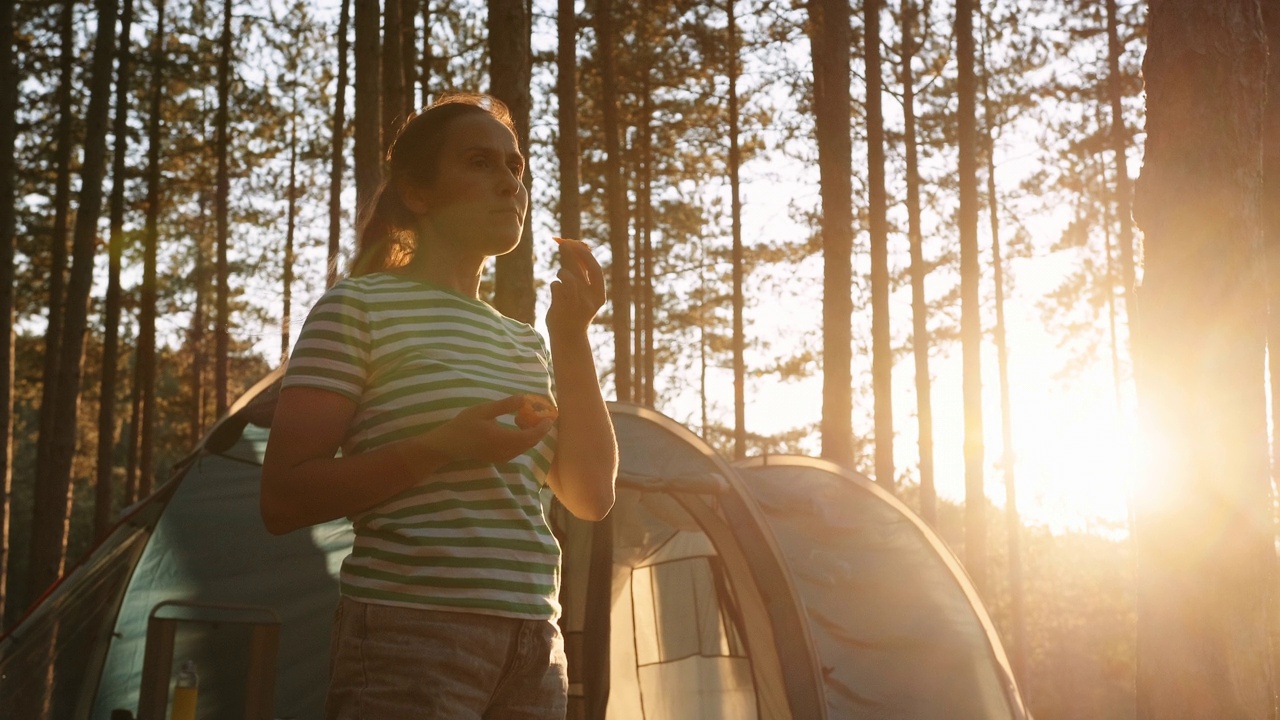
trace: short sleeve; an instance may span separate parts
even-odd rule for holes
[[[304,323],[289,360],[282,387],[305,387],[329,390],[358,401],[363,391],[368,373],[370,340],[368,313],[358,289],[350,280],[339,283],[325,293],[312,309]]]

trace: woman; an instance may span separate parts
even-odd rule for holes
[[[556,628],[560,550],[541,512],[540,493],[549,488],[574,516],[600,520],[613,504],[617,454],[612,426],[599,387],[586,329],[605,299],[602,269],[584,244],[566,240],[547,318],[550,350],[533,328],[500,315],[477,297],[481,272],[488,258],[510,252],[519,243],[528,205],[520,150],[507,109],[492,97],[465,95],[446,98],[405,122],[388,154],[389,173],[361,232],[353,273],[322,296],[304,324],[283,383],[263,466],[262,514],[269,531],[283,533],[346,515],[354,521],[355,547],[341,569],[342,596],[334,627],[327,717],[395,720],[406,718],[563,718],[568,690],[562,639]],[[525,393],[554,398],[560,416],[523,429],[510,422]]]

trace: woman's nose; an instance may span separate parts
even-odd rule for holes
[[[516,195],[523,187],[523,183],[520,175],[509,169],[503,173],[501,191],[503,195]]]

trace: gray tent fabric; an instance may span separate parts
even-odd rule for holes
[[[328,630],[338,599],[337,571],[353,540],[349,522],[335,521],[278,537],[268,534],[257,513],[261,458],[267,438],[267,429],[250,425],[226,453],[204,455],[188,470],[155,527],[153,535],[134,572],[118,616],[91,718],[109,718],[112,709],[137,707],[148,616],[156,604],[168,600],[197,601],[211,606],[254,607],[271,609],[282,621],[276,691],[276,718],[322,718],[328,663]],[[203,687],[223,690],[201,694],[202,717],[236,717],[243,705],[243,678],[247,668],[243,637],[222,637],[214,627],[194,624],[176,638],[173,672],[186,659],[195,660]]]
[[[942,717],[957,720],[1025,717],[1006,659],[992,625],[959,563],[938,537],[902,503],[868,479],[829,462],[803,457],[769,457],[740,462],[736,468],[767,517],[801,591],[821,661],[831,717],[905,720]]]
[[[570,720],[660,720],[876,718],[1021,719],[1026,717],[990,622],[946,548],[900,503],[839,467],[769,460],[768,466],[735,469],[685,427],[649,409],[611,403],[621,456],[618,502],[605,523],[582,523],[552,502],[548,511],[564,552],[561,623],[570,655]],[[149,617],[161,603],[195,603],[217,610],[254,609],[279,620],[273,718],[303,720],[322,717],[328,666],[329,633],[338,597],[337,571],[353,540],[349,521],[336,521],[277,537],[265,532],[259,514],[259,480],[279,369],[248,392],[179,469],[172,480],[127,512],[108,538],[54,587],[37,607],[0,639],[0,707],[5,717],[112,720],[114,712],[138,712]],[[244,719],[247,633],[234,623],[212,620],[179,625],[168,678],[189,658],[201,675],[199,720]]]

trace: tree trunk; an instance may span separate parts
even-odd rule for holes
[[[1141,419],[1150,444],[1136,496],[1134,535],[1137,564],[1137,719],[1277,718],[1275,684],[1268,645],[1276,569],[1263,374],[1266,309],[1261,207],[1266,44],[1258,0],[1164,0],[1149,9],[1149,43],[1143,65],[1147,102],[1147,135],[1144,166],[1136,188],[1134,215],[1144,234],[1144,277],[1134,317],[1135,374]]]
[[[824,260],[823,345],[823,399],[821,425],[822,456],[848,467],[853,467],[852,398],[852,260],[852,162],[850,78],[850,3],[839,0],[811,0],[808,26],[814,70],[814,106],[819,165],[822,214],[821,221]]]
[[[627,233],[626,191],[623,174],[619,135],[621,131],[618,108],[618,80],[614,62],[615,22],[612,0],[598,0],[596,8],[597,57],[601,76],[601,103],[605,153],[605,187],[611,256],[610,281],[612,327],[614,338],[614,375],[616,400],[624,402],[632,401],[630,337],[631,311],[629,253]]]
[[[1125,127],[1122,100],[1124,91],[1120,71],[1120,60],[1125,48],[1119,37],[1117,0],[1106,0],[1108,47],[1108,92],[1111,111],[1111,128],[1110,137],[1116,169],[1116,176],[1114,188],[1115,205],[1118,221],[1118,240],[1123,290],[1124,313],[1127,320],[1132,314],[1135,279],[1135,264],[1130,199],[1130,180],[1127,167],[1128,135]]]
[[[637,129],[638,137],[636,232],[636,272],[635,295],[637,315],[637,341],[636,345],[637,371],[636,396],[646,407],[654,407],[656,402],[654,383],[654,313],[652,232],[653,222],[652,192],[653,170],[652,91],[649,68],[653,67],[646,53],[645,70],[641,77],[641,115]],[[642,17],[648,8],[642,0]]]
[[[957,0],[955,25],[958,68],[958,150],[960,269],[961,298],[962,390],[964,409],[965,511],[965,559],[966,567],[979,593],[985,596],[987,589],[986,554],[986,499],[984,489],[984,455],[981,362],[982,335],[979,290],[980,275],[977,236],[978,219],[976,109],[976,86],[973,26],[974,0]]]
[[[14,322],[15,242],[16,225],[15,208],[16,165],[15,160],[17,93],[18,81],[15,57],[15,26],[16,0],[0,0],[0,127],[0,444],[0,564],[0,622],[7,626],[5,619],[9,605],[7,580],[9,572],[11,548],[11,514],[13,467]]]
[[[65,293],[70,196],[72,147],[74,143],[72,127],[72,72],[76,56],[73,35],[74,0],[66,0],[59,15],[60,55],[58,97],[59,119],[56,128],[54,222],[50,243],[49,294],[37,439],[32,532],[35,537],[46,538],[57,532],[63,500],[56,497],[53,451],[56,409],[58,405],[58,363],[62,356],[60,348],[64,333]],[[57,553],[41,547],[34,539],[30,549],[33,560],[38,554],[45,561],[56,559]],[[46,578],[61,568],[29,566],[29,579]],[[34,587],[28,582],[28,593],[39,593],[45,585]]]
[[[88,325],[88,301],[92,285],[98,223],[102,204],[102,186],[105,164],[117,11],[116,0],[97,0],[98,25],[95,36],[89,84],[89,102],[85,119],[87,131],[81,174],[81,189],[73,239],[72,267],[68,278],[64,332],[60,350],[57,404],[54,409],[54,434],[52,438],[50,483],[36,496],[48,503],[35,516],[47,521],[33,525],[32,558],[32,593],[42,591],[59,577],[65,564],[71,505],[72,464],[76,451],[79,399],[83,361],[85,335]]]
[[[488,0],[490,79],[492,94],[508,106],[517,129],[520,148],[527,158],[531,155],[529,147],[529,130],[531,107],[530,20],[523,0]],[[513,251],[496,260],[494,305],[502,314],[527,323],[535,322],[535,295],[533,281],[533,241],[531,217],[528,213],[519,244]],[[531,171],[527,161],[523,181],[527,189],[531,186]]]
[[[575,12],[575,0],[558,0],[557,28],[558,32],[557,65],[558,128],[559,134],[557,147],[560,177],[560,213],[561,233],[566,237],[580,239],[581,233],[580,167],[577,106],[577,20]]]
[[[227,411],[229,404],[229,292],[228,246],[229,242],[229,139],[228,135],[229,99],[232,46],[232,0],[224,0],[223,20],[217,76],[218,92],[218,106],[215,117],[215,150],[217,157],[217,171],[215,205],[217,234],[215,332],[215,404],[217,417],[221,418]]]
[[[189,439],[193,446],[200,441],[206,408],[204,403],[206,391],[204,381],[206,373],[206,334],[208,323],[206,308],[208,301],[206,288],[208,281],[208,220],[209,210],[208,193],[202,188],[199,194],[200,219],[198,232],[195,237],[195,255],[192,276],[195,292],[189,336],[189,350],[191,354],[190,382],[191,394]]]
[[[384,8],[383,41],[381,64],[382,96],[382,148],[384,153],[393,141],[400,126],[405,119],[404,94],[404,73],[402,68],[401,31],[401,0],[385,0]]]
[[[996,115],[991,97],[986,48],[988,26],[984,12],[983,21],[983,85],[988,208],[992,243],[992,265],[995,296],[995,325],[993,333],[996,346],[1001,410],[1002,450],[1001,463],[1005,484],[1005,522],[1011,625],[1010,658],[1015,677],[1025,688],[1027,677],[1025,604],[1021,544],[1021,526],[1017,503],[1014,442],[1008,364],[1007,328],[1005,314],[1005,284],[1000,231],[998,187],[996,183],[994,153]]]
[[[140,383],[139,348],[141,338],[135,338],[134,349],[134,360],[132,370],[132,381],[130,391],[130,418],[126,454],[126,472],[123,505],[128,506],[139,498],[139,484],[138,480],[140,460],[141,438],[141,419],[142,389]],[[141,316],[138,323],[141,327]]]
[[[419,11],[419,0],[401,0],[401,66],[403,77],[403,111],[406,118],[415,111],[417,95],[419,52],[417,42],[416,21]]]
[[[341,5],[338,32],[338,76],[332,127],[329,214],[329,231],[326,287],[331,287],[337,282],[341,249],[342,219],[341,195],[345,165],[344,151],[346,122],[345,101],[347,82],[349,47],[348,35],[349,29],[350,0],[342,0]]]
[[[906,173],[906,191],[912,298],[913,337],[912,342],[915,376],[919,456],[920,516],[931,525],[937,525],[933,446],[931,387],[931,374],[929,366],[930,333],[928,327],[928,304],[925,292],[925,279],[930,271],[923,258],[919,163],[916,125],[913,62],[917,46],[914,36],[914,27],[918,13],[914,0],[902,0],[902,72]]]
[[[431,26],[432,13],[431,8],[431,0],[421,0],[421,5],[423,24],[423,42],[421,58],[421,104],[424,108],[430,105],[431,97],[431,81],[433,73],[434,59]]]
[[[354,0],[355,48],[354,168],[356,185],[357,217],[363,218],[380,182],[382,149],[381,128],[379,9],[378,0]]]
[[[740,173],[741,155],[739,141],[740,128],[739,103],[737,88],[739,70],[737,18],[735,12],[736,0],[727,0],[728,62],[727,72],[728,80],[729,151],[728,158],[731,200],[732,260],[732,302],[733,308],[732,329],[733,337],[732,342],[734,385],[734,458],[739,460],[746,457],[745,394],[744,267],[744,251],[742,233],[742,206],[740,194]]]
[[[868,150],[868,200],[870,243],[872,323],[872,372],[874,396],[875,478],[880,485],[892,492],[896,491],[892,397],[893,348],[890,334],[888,244],[887,199],[885,185],[885,149],[882,97],[880,18],[883,0],[864,0],[865,23],[867,140]]]
[[[1262,219],[1267,272],[1268,312],[1267,336],[1272,418],[1280,418],[1280,373],[1280,0],[1263,0],[1262,5],[1263,21],[1268,44],[1267,95],[1264,111],[1263,144],[1263,192]],[[1272,488],[1280,484],[1280,423],[1272,423],[1271,450]],[[1271,619],[1273,673],[1280,667],[1280,613],[1273,604],[1273,615]]]
[[[286,231],[283,264],[281,360],[282,364],[287,361],[291,344],[290,334],[292,303],[292,285],[294,278],[295,246],[295,230],[297,214],[297,170],[298,146],[297,127],[298,105],[295,89],[290,121],[289,158]]]
[[[157,19],[152,55],[152,90],[150,105],[146,214],[143,234],[144,262],[139,318],[139,334],[137,346],[136,385],[139,396],[139,428],[138,497],[145,497],[150,494],[155,476],[154,459],[156,333],[155,329],[157,296],[156,279],[159,210],[162,198],[160,158],[162,121],[162,105],[165,89],[165,0],[159,0],[156,7]]]

